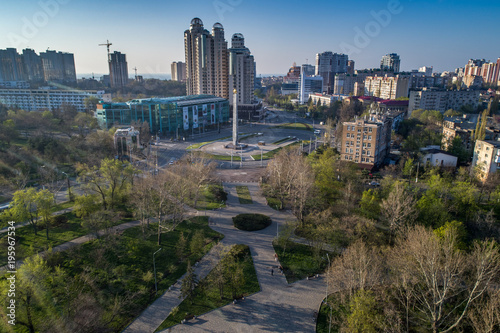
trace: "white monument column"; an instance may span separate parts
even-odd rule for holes
[[[237,91],[235,88],[233,91],[233,149],[236,149],[238,144],[238,119],[237,100],[238,102],[237,95]]]

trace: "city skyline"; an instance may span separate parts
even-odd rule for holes
[[[98,45],[108,40],[112,43],[111,52],[117,51],[126,54],[129,68],[137,67],[140,74],[170,74],[170,64],[175,61],[184,61],[183,34],[194,17],[200,17],[208,30],[216,22],[223,24],[227,42],[234,33],[244,34],[246,44],[255,57],[258,75],[285,74],[293,62],[314,64],[316,53],[328,51],[348,54],[356,63],[356,69],[379,67],[381,57],[389,53],[398,53],[401,58],[401,70],[405,71],[425,66],[433,66],[435,72],[451,71],[458,67],[464,67],[470,58],[483,58],[494,61],[500,56],[500,47],[484,37],[495,30],[495,20],[500,4],[492,1],[470,3],[463,1],[431,0],[427,1],[391,0],[374,4],[365,0],[353,3],[317,1],[304,6],[300,1],[277,1],[270,3],[261,1],[219,0],[208,2],[193,0],[181,4],[148,0],[140,3],[129,1],[111,1],[104,3],[93,0],[84,2],[75,0],[41,0],[20,6],[13,3],[2,4],[4,8],[0,28],[5,33],[0,36],[0,48],[14,47],[18,49],[31,48],[40,53],[47,49],[74,53],[77,73],[108,73],[106,48]]]

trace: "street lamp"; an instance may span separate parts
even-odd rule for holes
[[[68,198],[70,202],[73,201],[71,190],[70,179],[68,174],[63,171],[60,172],[65,175],[67,178],[68,195]]]
[[[160,248],[160,249],[153,253],[153,261],[154,269],[155,285],[155,297],[157,294],[157,284],[156,273],[155,258],[155,254],[162,250],[162,248]]]
[[[326,254],[328,261],[327,279],[327,283],[325,295],[325,303],[330,309],[331,310],[329,324],[329,333],[331,332],[332,311],[332,307],[328,304],[327,298],[328,296],[329,278],[329,273],[331,266],[330,262],[329,255],[327,252]]]
[[[261,146],[261,167],[263,167],[263,150]]]

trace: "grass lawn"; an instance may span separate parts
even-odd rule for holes
[[[74,239],[85,235],[89,233],[89,231],[81,226],[81,219],[75,216],[73,212],[62,214],[68,218],[68,222],[49,229],[49,239],[46,238],[46,229],[39,230],[43,224],[37,222],[37,235],[34,234],[33,226],[29,225],[18,229],[16,229],[16,259],[19,260],[56,246]],[[5,250],[7,249],[7,233],[5,233],[0,235],[0,249]],[[5,255],[0,258],[0,266],[7,264],[7,259]],[[114,223],[115,225],[127,222],[133,220],[130,218],[126,219],[122,219]]]
[[[249,190],[247,186],[236,186],[236,192],[237,192],[240,204],[251,204],[253,203]]]
[[[157,224],[151,224],[144,237],[139,226],[125,230],[122,235],[106,240],[98,240],[83,245],[74,251],[65,253],[64,268],[69,268],[73,274],[82,273],[84,267],[93,265],[94,275],[108,277],[109,281],[100,281],[100,291],[112,300],[116,294],[122,295],[132,292],[140,292],[140,296],[130,304],[130,314],[118,317],[113,326],[113,331],[119,332],[131,322],[156,299],[155,294],[154,279],[145,279],[145,274],[153,273],[152,256],[159,248],[163,249],[155,255],[155,259],[158,284],[158,297],[161,295],[185,273],[188,260],[193,264],[201,259],[223,235],[211,229],[208,225],[208,217],[194,217],[176,226],[175,230],[162,234],[162,246],[157,246]],[[202,232],[205,241],[201,251],[193,253],[190,248],[192,237],[197,232]],[[106,248],[105,259],[113,267],[101,267],[95,263],[95,257],[103,246]],[[183,249],[181,258],[179,257],[178,242],[182,234],[186,238],[186,245]],[[112,271],[111,277],[106,271]],[[104,246],[103,242],[111,243]],[[75,252],[79,253],[75,258]]]
[[[194,217],[179,224],[175,230],[163,233],[161,246],[157,244],[157,224],[151,224],[142,232],[140,226],[128,229],[118,234],[111,234],[62,252],[49,254],[46,259],[48,268],[53,276],[64,274],[64,278],[40,291],[44,306],[32,307],[32,318],[36,328],[42,326],[48,315],[62,317],[57,319],[67,323],[71,320],[79,320],[79,312],[71,319],[72,312],[71,307],[78,306],[79,299],[93,300],[92,311],[99,313],[94,319],[99,328],[93,331],[108,332],[120,332],[157,298],[162,294],[186,272],[187,262],[195,263],[200,260],[223,235],[210,229],[207,217]],[[156,253],[155,258],[158,293],[156,296],[153,264],[153,253]],[[25,303],[19,302],[17,306],[19,313],[26,313]],[[58,305],[57,312],[46,312],[48,307]],[[118,310],[112,317],[108,317],[113,308]],[[56,299],[54,295],[65,295],[60,297]]]
[[[262,190],[263,194],[266,199],[267,205],[272,208],[276,210],[280,211],[281,203],[278,199],[274,197],[269,195],[270,191],[270,186],[266,184],[262,184]]]
[[[65,201],[67,202],[60,203],[54,206],[51,210],[53,213],[66,209],[70,208],[74,206],[74,202],[69,201]]]
[[[225,283],[223,297],[221,300],[219,289],[211,282],[214,278],[214,276],[218,270],[214,269],[208,276],[199,283],[195,290],[195,295],[191,303],[189,300],[185,300],[173,311],[168,316],[155,332],[157,332],[180,323],[184,319],[200,315],[228,304],[233,301],[233,299],[230,286]],[[237,256],[238,260],[237,265],[243,269],[243,274],[244,278],[239,288],[238,293],[239,297],[248,295],[260,291],[256,273],[248,246],[244,245],[234,245],[231,251],[237,251]],[[223,261],[217,265],[224,265],[224,259]]]
[[[327,268],[328,262],[326,255],[327,251],[320,251],[320,253],[315,253],[315,249],[309,246],[288,241],[284,255],[283,253],[283,248],[274,242],[273,241],[273,246],[279,258],[279,261],[282,266],[288,283],[292,283],[306,278],[306,277],[321,273]],[[332,258],[334,254],[330,253],[330,258]]]
[[[297,122],[295,123],[288,123],[276,126],[278,128],[296,129],[301,130],[307,130],[312,131],[312,126],[308,124],[304,123]]]
[[[286,146],[280,147],[276,149],[269,151],[268,152],[263,154],[262,157],[263,160],[267,160],[272,158],[282,150],[283,148],[288,147],[293,147],[301,144],[301,142],[305,143],[303,144],[308,144],[309,142],[310,141],[297,141]],[[255,160],[260,160],[261,158],[261,154],[257,154],[250,156]]]
[[[223,155],[207,154],[210,159],[225,161],[231,161],[231,155]],[[237,153],[233,154],[233,162],[236,161],[241,161],[241,158],[236,154]]]
[[[288,137],[281,139],[275,142],[272,143],[276,145],[277,145],[287,141],[293,140],[293,138],[291,137]]]
[[[210,184],[201,189],[200,196],[197,202],[195,209],[200,210],[212,210],[225,207],[226,206],[225,202],[227,199],[227,194],[223,190],[223,186],[220,184]],[[191,202],[190,205],[194,207],[194,202]]]
[[[197,149],[207,144],[218,141],[226,140],[232,137],[224,137],[222,138],[210,141],[198,143],[189,146],[185,149]]]

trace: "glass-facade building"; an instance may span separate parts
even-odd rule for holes
[[[105,129],[109,129],[113,127],[129,126],[134,122],[148,122],[152,134],[172,135],[173,134],[184,135],[184,133],[191,134],[196,134],[206,129],[215,129],[222,124],[229,122],[229,104],[228,100],[214,96],[208,95],[193,95],[187,96],[164,98],[137,99],[124,103],[98,103],[95,115],[101,128]]]

